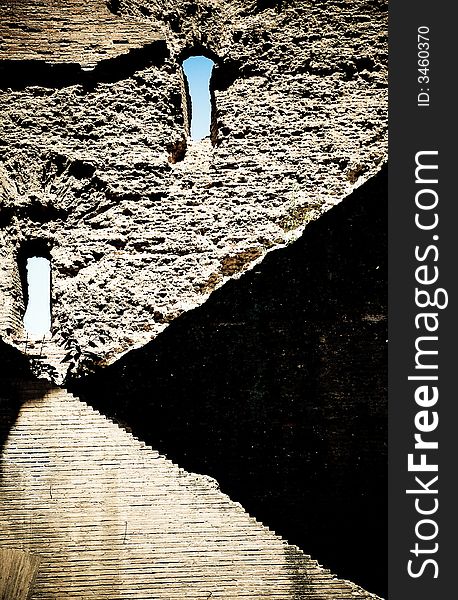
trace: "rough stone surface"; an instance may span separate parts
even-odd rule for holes
[[[114,15],[103,0],[62,0],[58,2],[38,0],[2,0],[0,7],[0,34],[2,42],[0,46],[0,70],[11,62],[15,63],[15,68],[29,69],[29,76],[33,76],[33,68],[40,67],[40,60],[52,65],[62,64],[93,68],[102,61],[118,57],[132,50],[157,41],[162,38],[157,27],[151,22],[143,23],[120,18]]]
[[[179,315],[203,303],[213,290],[261,260],[269,250],[283,245],[300,233],[305,226],[374,174],[386,158],[386,1],[325,2],[248,0],[195,2],[111,1],[111,16],[104,2],[67,2],[43,2],[33,16],[26,1],[6,2],[9,37],[1,66],[7,75],[0,97],[1,122],[0,163],[2,182],[0,203],[2,338],[24,350],[24,333],[20,327],[24,306],[17,258],[31,240],[39,240],[51,252],[53,287],[53,341],[47,343],[41,362],[54,362],[63,378],[68,368],[75,375],[112,362],[131,349],[151,340]],[[212,82],[214,115],[211,139],[190,143],[181,59],[202,52],[216,61]],[[42,49],[49,43],[49,54],[36,56],[40,68],[22,66],[15,78],[13,60],[33,57],[37,32],[23,31],[43,15],[51,15],[51,7],[68,20],[69,43],[62,39],[62,18],[38,24],[44,30]],[[114,43],[114,24],[119,23],[119,36],[135,41],[135,48]],[[79,69],[103,58],[91,73]],[[79,28],[90,8],[86,29]]]
[[[94,374],[67,384],[82,400],[127,426],[134,434],[188,471],[208,474],[219,482],[222,491],[283,538],[305,550],[333,572],[383,597],[387,596],[387,419],[386,415],[387,265],[387,177],[385,169],[307,227],[302,236],[288,247],[268,255],[260,265],[213,293],[206,303],[173,322],[157,339]]]

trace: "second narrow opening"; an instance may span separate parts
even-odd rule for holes
[[[191,115],[190,122],[190,135],[192,140],[200,140],[211,135],[210,134],[212,115],[212,106],[210,88],[210,79],[215,62],[203,56],[193,56],[183,61],[183,70],[187,81],[189,93],[191,101],[190,111]]]
[[[50,332],[51,324],[51,269],[50,262],[47,258],[35,256],[28,258],[26,264],[27,286],[27,306],[24,318],[24,327],[27,333],[33,337],[42,337]]]

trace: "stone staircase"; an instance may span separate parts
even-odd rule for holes
[[[356,600],[377,598],[353,584],[336,578],[296,547],[290,545],[247,514],[240,505],[221,492],[212,478],[186,472],[105,417],[62,389],[49,387],[44,381],[21,386],[22,407],[4,445],[0,466],[0,547],[19,549],[40,556],[41,564],[32,600],[66,600],[76,598],[88,600],[155,600],[273,598],[277,599]]]
[[[30,361],[30,367],[33,374],[38,378],[44,378],[51,382],[59,385],[63,383],[69,365],[66,362],[68,351],[57,343],[50,335],[46,335],[41,338],[36,339],[24,337],[16,338],[9,340],[11,344],[28,357]]]

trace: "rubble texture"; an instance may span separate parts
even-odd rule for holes
[[[55,356],[75,375],[112,362],[131,349],[146,344],[179,315],[203,303],[213,290],[258,262],[269,251],[297,237],[307,223],[316,218],[377,172],[386,158],[386,2],[230,1],[188,2],[132,1],[103,2],[40,2],[41,10],[31,14],[28,1],[7,2],[9,21],[2,20],[1,35],[8,35],[0,66],[6,74],[0,98],[1,121],[0,164],[2,182],[0,205],[1,246],[2,337],[23,350],[24,333],[19,326],[24,309],[19,256],[33,239],[44,245],[52,258],[53,340],[47,344],[47,358]],[[216,62],[211,85],[215,105],[211,139],[190,142],[186,91],[181,68],[181,61],[191,54],[205,54]],[[52,12],[65,16],[41,25],[49,54],[37,52],[34,35],[25,35],[24,26]],[[14,62],[34,59],[33,70]],[[68,27],[68,41],[59,34]],[[120,36],[127,44],[113,44]]]
[[[387,419],[386,415],[387,377],[386,341],[387,337],[387,172],[383,170],[306,228],[302,236],[282,250],[270,253],[260,265],[213,293],[205,304],[172,323],[157,339],[92,375],[68,382],[70,389],[82,400],[127,426],[135,435],[187,470],[215,477],[224,493],[285,539],[303,549],[336,574],[386,598],[387,592]]]

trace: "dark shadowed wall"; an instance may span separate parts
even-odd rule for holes
[[[386,321],[386,173],[385,169],[324,216],[309,225],[300,240],[270,254],[257,268],[215,292],[206,304],[178,319],[155,341],[84,380],[71,383],[72,390],[87,401],[134,430],[136,434],[188,470],[213,476],[233,499],[241,502],[247,511],[342,577],[350,579],[371,591],[386,595]]]

